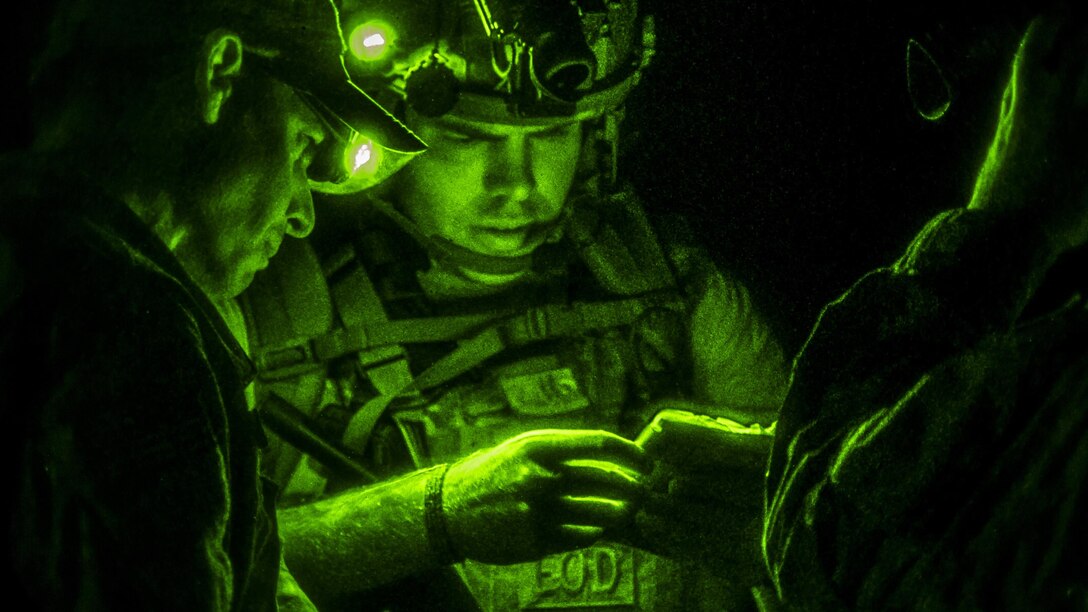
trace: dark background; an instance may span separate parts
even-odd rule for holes
[[[648,0],[657,22],[658,54],[628,111],[636,145],[628,149],[625,167],[650,206],[683,211],[691,217],[714,257],[748,282],[766,312],[774,314],[789,349],[799,348],[823,304],[839,295],[866,270],[893,262],[934,212],[966,203],[997,119],[1000,97],[1019,35],[1027,21],[1018,10],[935,2],[830,3],[810,1],[690,3]],[[916,112],[907,86],[907,40],[919,40],[941,67],[952,88],[952,104],[939,121],[927,121]]]
[[[714,257],[750,285],[764,311],[772,314],[789,349],[798,348],[822,305],[845,290],[863,271],[891,262],[933,212],[965,203],[997,116],[998,101],[1023,17],[1012,11],[955,9],[936,2],[831,3],[802,0],[750,3],[731,1],[709,3],[645,0],[644,6],[656,16],[657,56],[629,105],[624,170],[652,209],[678,211],[689,215]],[[30,137],[26,84],[33,50],[41,43],[48,1],[17,9],[2,44],[6,110],[1,131],[5,150],[26,145]],[[920,41],[940,65],[952,88],[952,105],[940,121],[926,121],[915,111],[907,85],[906,48],[910,37]]]

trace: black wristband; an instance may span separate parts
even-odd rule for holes
[[[445,477],[449,468],[449,464],[443,464],[432,468],[425,487],[424,510],[424,520],[427,537],[430,550],[439,565],[449,565],[460,560],[454,549],[448,530],[445,513],[443,507],[443,489]]]

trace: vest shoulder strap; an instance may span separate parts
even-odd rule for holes
[[[676,275],[656,232],[639,200],[630,190],[617,193],[600,203],[588,198],[573,202],[570,222],[568,228],[569,236],[585,265],[606,292],[620,296],[631,296],[677,288]]]

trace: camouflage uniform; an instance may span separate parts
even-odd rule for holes
[[[691,398],[771,419],[785,385],[783,354],[740,283],[721,274],[687,238],[677,219],[649,220],[635,197],[623,192],[606,202],[576,202],[563,239],[538,249],[531,278],[497,294],[442,297],[426,286],[427,253],[413,240],[413,228],[386,204],[372,201],[342,220],[334,208],[324,209],[320,231],[303,246],[281,254],[244,297],[252,352],[260,370],[260,393],[276,393],[300,409],[313,428],[383,477],[434,463],[451,461],[525,431],[544,428],[605,429],[632,438],[652,419],[654,399]],[[467,562],[464,568],[473,591],[487,610],[612,606],[616,609],[689,609],[699,603],[721,608],[699,571],[628,546],[606,542],[590,548],[546,557],[539,562],[503,567]],[[309,458],[274,439],[269,471],[283,484],[286,503],[299,503],[348,484]]]

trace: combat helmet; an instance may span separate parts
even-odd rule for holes
[[[639,11],[638,0],[345,0],[340,11],[350,53],[346,64],[353,80],[387,108],[411,109],[423,116],[436,117],[451,113],[464,118],[495,123],[525,124],[594,119],[597,129],[589,134],[600,154],[596,162],[598,174],[615,180],[616,153],[623,103],[653,56],[653,20]]]

